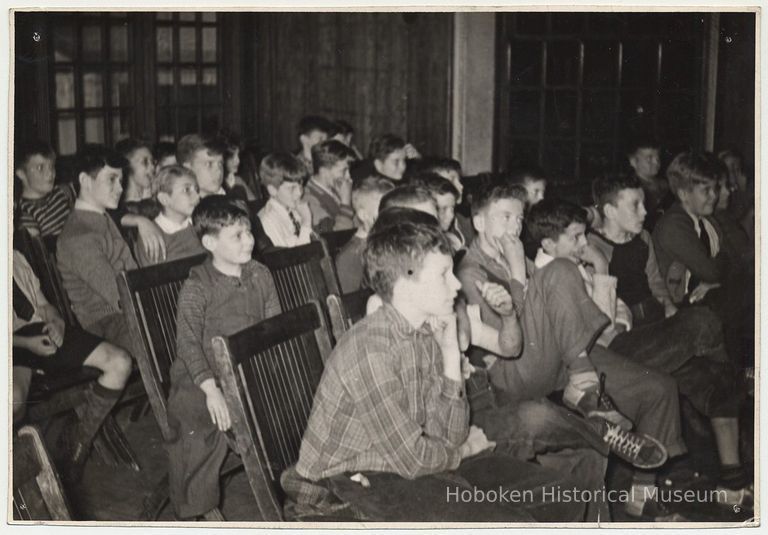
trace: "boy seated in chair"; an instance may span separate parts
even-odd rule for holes
[[[255,242],[250,230],[250,222],[245,212],[225,196],[214,195],[201,199],[192,216],[194,228],[210,258],[200,265],[193,268],[179,295],[177,323],[177,358],[171,366],[170,377],[171,387],[168,400],[168,423],[176,438],[168,443],[170,498],[179,519],[196,518],[210,513],[220,505],[219,473],[228,451],[228,442],[225,434],[231,423],[227,406],[216,381],[213,350],[211,339],[216,336],[226,336],[281,312],[274,282],[268,269],[251,258]]]
[[[369,281],[384,303],[377,311],[360,321],[342,338],[327,361],[302,442],[298,463],[284,472],[280,480],[287,495],[286,518],[295,519],[327,515],[386,521],[580,521],[584,513],[584,503],[555,503],[542,498],[542,488],[579,485],[549,469],[489,451],[494,446],[480,429],[469,425],[469,407],[465,392],[454,305],[460,284],[453,274],[451,246],[437,225],[404,221],[369,235],[364,257]],[[476,488],[529,492],[532,499],[524,503],[458,503],[448,498],[453,490]]]
[[[66,375],[86,366],[101,370],[102,374],[86,393],[85,409],[76,425],[69,425],[63,432],[59,439],[58,465],[65,485],[76,485],[80,481],[94,436],[122,393],[132,368],[130,353],[78,327],[66,326],[58,311],[43,296],[38,279],[22,254],[14,249],[13,258],[13,412],[14,422],[20,421],[25,412],[25,404],[34,371],[40,371],[48,375]]]
[[[306,185],[304,197],[309,206],[312,216],[314,230],[320,233],[353,228],[353,220],[354,214],[351,202],[352,181],[349,175],[349,163],[354,160],[354,153],[346,145],[336,140],[327,140],[312,147],[313,172]]]

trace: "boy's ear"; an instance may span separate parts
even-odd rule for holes
[[[157,194],[157,199],[160,204],[164,207],[167,206],[170,201],[170,197],[169,194],[163,191],[159,191]]]
[[[206,234],[201,238],[201,243],[205,249],[211,252],[216,248],[216,244],[217,238],[210,234]]]
[[[608,202],[601,207],[597,207],[599,213],[602,207],[602,212],[606,218],[611,219],[615,219],[616,207],[612,203]]]
[[[85,172],[80,172],[78,176],[78,180],[80,185],[80,191],[83,191],[85,185],[90,183],[91,178],[89,174]]]
[[[270,184],[266,185],[267,190],[270,196],[273,197],[277,195],[277,188]]]
[[[475,229],[478,233],[482,233],[484,230],[484,222],[485,224],[484,218],[482,214],[477,214],[472,217],[472,222]]]
[[[381,174],[383,174],[382,170],[383,168],[383,164],[378,159],[374,159],[373,162],[373,164],[377,172],[378,172]]]

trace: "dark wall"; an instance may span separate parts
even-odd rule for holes
[[[722,13],[720,17],[720,25],[715,131],[715,150],[727,146],[734,146],[744,154],[746,168],[752,173],[754,169],[755,143],[754,131],[756,118],[754,105],[755,95],[755,13]]]
[[[243,90],[244,129],[265,151],[271,148],[298,149],[296,124],[304,114],[322,114],[351,123],[356,129],[355,143],[364,153],[372,136],[388,132],[404,136],[426,154],[448,154],[450,149],[450,95],[453,14],[347,13],[261,13],[249,15],[243,27],[244,80]]]

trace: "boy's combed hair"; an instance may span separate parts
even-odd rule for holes
[[[450,158],[432,158],[427,160],[424,166],[424,170],[433,172],[446,171],[454,171],[461,176],[462,172],[461,164],[458,160]]]
[[[660,144],[654,137],[647,135],[638,135],[629,139],[625,146],[625,153],[628,158],[635,155],[638,150],[645,148],[660,149]]]
[[[114,147],[116,151],[123,155],[127,160],[132,156],[134,152],[141,148],[146,148],[151,151],[151,149],[148,144],[141,140],[136,138],[127,138],[117,142]]]
[[[28,140],[16,144],[14,152],[14,170],[20,169],[26,165],[30,158],[36,155],[41,155],[52,160],[55,156],[55,152],[49,143],[41,140]]]
[[[192,215],[193,226],[197,235],[200,239],[207,235],[212,235],[217,236],[221,229],[236,224],[241,223],[250,228],[250,221],[247,213],[230,199],[223,195],[211,195],[200,200],[199,204],[195,208]]]
[[[89,144],[84,146],[77,156],[76,174],[85,173],[94,178],[98,175],[99,171],[106,166],[122,170],[129,166],[128,160],[121,154],[115,150],[102,145]],[[76,179],[73,183],[78,194],[80,193],[80,181]]]
[[[518,167],[510,171],[509,175],[509,184],[518,184],[523,185],[526,181],[531,182],[547,181],[548,180],[546,171],[542,168],[537,166],[527,166],[523,167]]]
[[[300,160],[290,153],[284,152],[270,153],[262,159],[259,168],[259,176],[262,183],[265,187],[270,185],[278,189],[284,181],[304,184],[308,178],[306,169]]]
[[[406,221],[414,223],[427,224],[439,227],[439,222],[435,217],[428,213],[412,208],[396,206],[391,207],[379,212],[378,216],[369,233],[380,232],[385,230],[390,226]]]
[[[602,217],[605,217],[604,210],[604,206],[609,203],[615,206],[621,191],[627,189],[642,189],[642,185],[639,178],[635,174],[622,173],[620,174],[606,174],[595,179],[592,184],[592,195],[595,206]]]
[[[177,152],[177,147],[175,143],[169,142],[159,142],[154,145],[152,152],[154,157],[157,162],[159,162],[163,159],[170,156],[176,156]]]
[[[391,302],[394,285],[402,277],[418,276],[422,268],[425,256],[431,252],[435,252],[452,256],[452,251],[450,243],[435,221],[434,223],[415,222],[401,218],[400,220],[368,235],[363,256],[367,280],[373,290],[386,302]]]
[[[337,120],[334,122],[335,130],[335,134],[340,134],[345,136],[347,135],[354,134],[354,129],[352,125],[348,122],[343,120]]]
[[[385,134],[372,139],[369,150],[369,158],[376,160],[383,161],[393,152],[400,149],[404,149],[406,144],[404,140],[392,134]]]
[[[459,196],[459,192],[451,182],[435,172],[425,171],[411,177],[409,181],[409,185],[425,188],[436,198],[443,195],[450,194],[457,200]]]
[[[527,201],[527,191],[522,185],[503,182],[497,182],[491,184],[487,187],[480,189],[472,198],[471,212],[473,216],[477,215],[493,203],[502,199],[516,199],[520,201],[525,205]]]
[[[526,218],[526,224],[531,237],[535,243],[540,244],[543,239],[548,238],[555,240],[573,223],[587,224],[587,215],[585,210],[578,205],[562,200],[553,199],[549,200],[545,199],[531,208]]]
[[[718,180],[722,171],[721,163],[715,155],[709,152],[688,151],[679,154],[675,157],[668,167],[666,172],[671,190],[677,195],[678,190],[690,191],[696,183],[705,183]]]
[[[353,184],[351,202],[354,210],[359,210],[361,200],[372,194],[377,194],[384,195],[393,190],[395,186],[393,182],[387,178],[375,176],[369,176]]]
[[[392,207],[402,207],[409,208],[422,203],[427,202],[434,204],[437,210],[436,202],[430,190],[420,186],[412,185],[405,185],[396,187],[384,195],[380,202],[379,210],[382,211]]]
[[[329,168],[335,166],[339,161],[348,160],[355,160],[355,154],[350,148],[340,141],[334,139],[330,139],[315,145],[311,149],[313,168],[315,173],[318,173],[321,168]]]
[[[189,169],[177,164],[175,165],[169,165],[161,168],[152,181],[152,195],[155,196],[159,193],[162,192],[171,195],[176,180],[182,177],[188,177],[195,181],[196,181],[196,175]]]
[[[197,152],[203,149],[207,150],[209,154],[218,155],[223,155],[225,148],[221,141],[210,137],[203,137],[197,134],[190,134],[181,138],[178,143],[176,153],[177,163],[181,165],[191,162]]]
[[[302,117],[297,126],[298,134],[300,135],[307,135],[315,131],[319,131],[328,134],[335,129],[333,122],[323,116],[315,115],[310,115]]]

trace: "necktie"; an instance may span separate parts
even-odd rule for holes
[[[709,258],[712,254],[710,241],[709,236],[704,223],[703,219],[699,219],[699,239],[703,246],[706,253]],[[696,276],[692,274],[689,283],[688,287],[689,291],[693,290],[699,285],[700,281]]]
[[[300,235],[301,225],[296,217],[293,212],[289,210],[288,212],[294,227],[294,234],[297,238]]]
[[[13,309],[17,316],[25,321],[31,321],[35,311],[32,304],[18,285],[14,279],[13,281]]]

